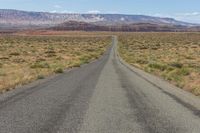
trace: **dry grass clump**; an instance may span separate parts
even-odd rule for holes
[[[196,95],[200,95],[200,37],[200,33],[128,33],[124,35],[119,35],[119,43],[120,41],[119,49],[121,56],[129,63],[148,72],[155,74],[164,78],[170,81],[176,85],[186,90],[190,91]]]
[[[90,37],[88,36],[84,36],[80,37],[72,36],[68,37],[64,36],[17,36],[6,35],[8,36],[0,36],[0,91],[4,91],[9,89],[14,88],[18,85],[26,84],[32,81],[37,79],[41,79],[50,74],[55,73],[63,73],[64,69],[73,67],[77,67],[82,64],[90,62],[92,60],[99,58],[105,51],[107,47],[111,41],[111,37],[95,36]]]

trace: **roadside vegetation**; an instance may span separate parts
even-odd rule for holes
[[[16,86],[20,86],[28,83],[34,80],[39,79],[43,79],[44,77],[54,73],[63,73],[66,68],[78,67],[83,64],[88,63],[92,60],[94,60],[98,58],[104,53],[111,41],[111,37],[101,36],[80,36],[77,34],[73,36],[32,36],[24,35],[26,36],[18,35],[1,35],[0,38],[0,92],[3,92],[7,90],[15,88]]]
[[[147,72],[154,74],[163,78],[169,81],[179,87],[191,92],[196,95],[200,95],[200,33],[127,33],[119,35],[119,52],[121,57],[127,62],[136,67],[144,70]]]

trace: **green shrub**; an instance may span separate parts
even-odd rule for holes
[[[75,62],[77,63],[72,64],[72,67],[80,67],[81,65],[81,63],[79,62]]]
[[[165,77],[167,80],[173,81],[180,82],[182,79],[181,75],[177,74],[177,69],[174,70],[166,74]]]
[[[32,65],[31,64],[31,68],[50,68],[49,64],[46,62],[37,62]]]
[[[91,52],[95,51],[94,50],[93,48],[89,48],[87,49],[86,50],[86,51]]]
[[[57,53],[53,50],[49,50],[44,53],[50,54],[54,54]]]
[[[157,69],[163,71],[167,69],[167,65],[155,63],[151,63],[147,65],[149,66],[148,67],[155,69]]]
[[[149,62],[146,60],[142,59],[138,59],[137,58],[136,63],[143,64],[147,64]]]
[[[0,76],[6,76],[6,73],[2,70],[0,70]]]
[[[83,64],[89,63],[89,61],[90,57],[88,56],[84,56],[80,58],[80,63]]]
[[[197,96],[199,96],[200,94],[200,88],[193,88],[192,91],[192,93],[196,95]]]
[[[176,68],[169,66],[168,65],[166,71],[169,72],[174,70]]]
[[[15,56],[19,56],[21,54],[17,52],[13,52],[11,53],[10,54],[10,55]]]
[[[182,69],[178,69],[177,74],[184,76],[186,76],[190,74],[190,70],[187,68],[180,68]]]
[[[177,62],[173,62],[173,63],[168,64],[173,67],[180,68],[184,67],[183,66],[183,64]]]
[[[62,68],[58,68],[53,72],[58,73],[63,73],[64,72]]]
[[[39,75],[38,74],[37,79],[43,79],[46,78],[42,75]]]
[[[180,68],[182,69],[175,69],[169,72],[161,74],[163,75],[161,76],[164,76],[167,80],[176,81],[177,82],[178,81],[182,81],[183,76],[186,76],[190,74],[190,73],[189,69],[185,68]]]

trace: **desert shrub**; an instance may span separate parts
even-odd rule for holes
[[[64,72],[62,68],[58,68],[53,71],[56,73],[63,73]]]
[[[196,59],[194,57],[187,55],[189,56],[185,56],[185,58],[191,60]]]
[[[91,52],[95,51],[94,50],[93,48],[87,48],[86,51]]]
[[[39,75],[38,74],[37,79],[44,79],[46,77],[43,75]]]
[[[155,69],[157,69],[163,71],[167,69],[167,65],[156,63],[151,63],[147,65],[149,66],[148,67]]]
[[[192,89],[192,93],[196,95],[197,96],[199,96],[200,94],[200,86],[199,88],[197,87]]]
[[[139,49],[142,50],[148,49],[148,46],[140,46]]]
[[[18,63],[22,63],[27,62],[23,59],[21,58],[17,58],[13,60],[13,62]]]
[[[158,50],[158,47],[153,47],[150,49],[154,50]]]
[[[57,56],[56,59],[57,60],[61,60],[64,59],[60,56]]]
[[[42,62],[47,60],[44,58],[38,58],[37,57],[36,62]]]
[[[80,58],[80,63],[82,64],[89,63],[90,57],[88,56],[84,56]]]
[[[72,51],[72,53],[78,56],[82,54],[81,53],[80,51]]]
[[[80,67],[81,65],[81,63],[79,62],[75,62],[70,66],[73,67]]]
[[[0,63],[4,63],[2,68],[2,64],[0,64],[0,79],[4,78],[9,80],[7,81],[13,84],[0,84],[0,89],[9,88],[16,85],[30,82],[35,79],[42,79],[46,76],[53,73],[62,73],[65,68],[75,67],[79,67],[82,63],[87,63],[90,59],[99,57],[101,52],[103,52],[106,50],[106,46],[110,44],[111,38],[109,37],[94,37],[88,36],[80,37],[77,33],[71,36],[70,32],[70,37],[62,36],[33,36],[29,35],[25,36],[0,36]],[[20,80],[16,82],[15,76]],[[25,76],[22,75],[26,72]],[[78,57],[83,57],[81,59]]]
[[[49,64],[46,62],[37,62],[32,65],[31,64],[31,68],[50,68]]]
[[[155,71],[155,69],[153,69],[147,66],[145,66],[144,69],[144,71],[151,73],[154,73]]]
[[[179,75],[186,76],[190,74],[190,70],[187,68],[183,68],[185,67],[182,68],[177,70],[177,74]]]
[[[10,54],[10,55],[15,56],[19,56],[21,54],[17,52],[13,52],[11,53]]]
[[[178,62],[175,62],[168,64],[173,67],[180,68],[184,67],[182,66],[184,65]]]
[[[181,76],[177,74],[177,69],[174,70],[170,72],[165,75],[163,75],[167,80],[179,82],[182,80]]]
[[[168,72],[172,71],[176,68],[169,66],[166,67],[168,68],[164,71]]]
[[[138,59],[137,58],[136,63],[143,64],[147,64],[149,62],[146,60],[142,59]]]
[[[2,70],[0,70],[0,76],[6,76],[6,73]]]
[[[53,50],[49,50],[44,53],[50,54],[54,54],[57,53]]]
[[[119,40],[119,52],[122,58],[129,63],[146,71],[163,77],[169,80],[174,84],[182,88],[188,87],[188,89],[193,90],[194,95],[200,93],[200,88],[198,87],[194,89],[190,87],[190,82],[195,82],[196,86],[199,86],[198,82],[199,78],[200,68],[199,62],[200,54],[200,34],[194,33],[129,33],[125,34],[120,34],[118,38]],[[153,63],[145,65],[142,65],[146,59],[146,58],[150,56],[149,51],[150,49],[154,59]],[[140,58],[142,60],[136,60]]]
[[[0,60],[9,60],[9,57],[5,56],[1,57],[0,56]]]
[[[53,57],[57,56],[57,55],[53,53],[49,53],[45,56],[48,57]]]
[[[182,69],[175,69],[169,72],[162,74],[162,76],[163,76],[168,80],[179,82],[182,81],[184,75],[185,76],[186,76],[190,74],[190,73],[189,69],[185,68],[180,68]]]

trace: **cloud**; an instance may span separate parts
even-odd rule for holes
[[[185,17],[190,16],[188,17],[193,16],[200,16],[200,12],[191,12],[189,13],[179,13],[175,15],[180,16],[187,16]]]
[[[196,23],[200,23],[200,12],[187,12],[185,13],[181,13],[167,14],[163,14],[159,13],[155,14],[148,14],[151,16],[161,17],[174,18],[178,20],[187,22]]]
[[[102,13],[100,11],[96,10],[91,10],[86,13],[93,14],[97,14]]]
[[[59,9],[61,9],[63,7],[59,5],[54,5],[54,8]]]
[[[164,17],[168,18],[169,16],[169,18],[172,17],[171,15],[167,14],[155,13],[157,14],[150,14],[150,16],[160,17]]]
[[[52,10],[52,11],[49,12],[51,13],[57,13],[57,11],[56,10]]]
[[[60,11],[56,10],[49,11],[52,13],[76,13],[76,12],[65,10],[60,10],[62,11],[58,10]]]
[[[177,13],[173,15],[173,17],[179,20],[189,22],[196,23],[200,23],[200,12],[189,12],[187,13]]]
[[[115,11],[109,11],[105,13],[112,14],[119,14],[119,12]]]
[[[58,12],[63,13],[75,13],[77,12],[65,10],[63,10]]]

